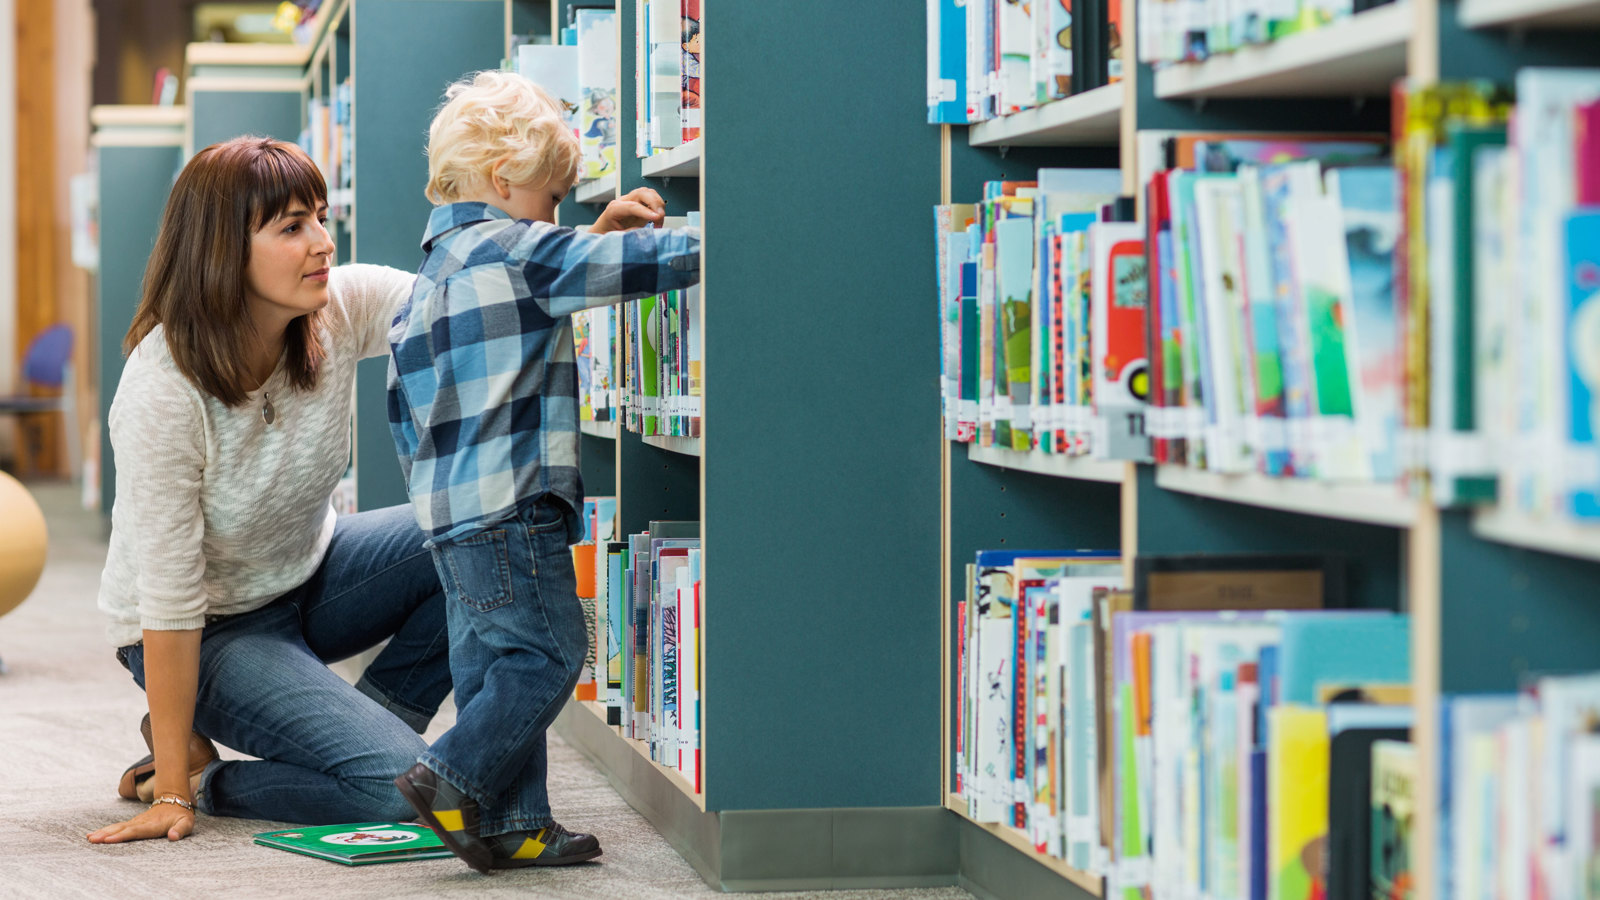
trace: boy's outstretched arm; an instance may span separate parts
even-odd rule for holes
[[[693,286],[699,282],[700,258],[699,228],[663,229],[644,228],[600,234],[572,230],[542,223],[527,223],[527,230],[512,253],[522,266],[531,299],[553,317],[569,315],[583,309],[609,305]]]
[[[656,191],[647,187],[640,187],[610,202],[589,230],[593,233],[598,234],[656,225],[662,221],[665,215],[665,203]]]

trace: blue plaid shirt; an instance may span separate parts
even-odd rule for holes
[[[455,203],[433,209],[422,246],[426,254],[411,295],[390,329],[389,419],[419,524],[434,540],[457,540],[516,514],[519,503],[552,494],[581,510],[577,382],[571,314],[587,308],[608,305],[690,286],[699,281],[699,233],[697,229],[640,229],[602,235],[513,218],[496,207],[480,203]]]

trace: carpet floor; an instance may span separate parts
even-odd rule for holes
[[[107,646],[95,600],[106,547],[99,515],[79,508],[76,489],[62,485],[32,485],[52,531],[49,558],[42,581],[29,600],[0,621],[0,659],[9,671],[0,676],[0,754],[8,779],[0,798],[0,898],[150,898],[226,897],[407,898],[452,894],[616,900],[706,896],[715,893],[647,821],[628,806],[588,761],[552,734],[550,745],[552,805],[564,826],[598,834],[606,853],[595,864],[479,876],[454,858],[351,868],[256,846],[249,837],[286,824],[201,816],[195,835],[179,843],[157,840],[118,845],[91,845],[86,833],[138,813],[140,805],[116,798],[115,783],[123,768],[146,752],[136,726],[146,708],[143,695]],[[892,897],[963,900],[971,895],[953,887],[918,890],[784,893],[767,896],[840,900]],[[437,718],[427,737],[436,737],[455,719],[452,706]],[[349,680],[357,673],[348,665],[334,667]]]

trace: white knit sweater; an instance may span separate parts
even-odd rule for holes
[[[160,326],[153,330],[129,357],[109,413],[109,433],[115,455],[116,487],[109,552],[97,603],[109,617],[108,638],[117,647],[140,641],[143,630],[185,630],[203,627],[206,615],[248,613],[305,582],[321,564],[332,536],[335,514],[329,500],[349,461],[355,377],[358,360],[388,353],[387,330],[398,308],[411,292],[414,274],[379,266],[349,265],[331,269],[322,340],[327,352],[315,390],[303,393],[292,389],[281,366],[243,406],[230,409],[188,381],[176,368]],[[272,425],[262,419],[263,394],[269,394],[275,415]],[[385,403],[380,396],[361,398],[366,403]]]

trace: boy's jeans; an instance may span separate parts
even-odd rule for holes
[[[205,772],[195,802],[207,814],[315,825],[409,819],[415,815],[392,781],[413,764],[426,745],[420,736],[450,689],[445,599],[411,507],[405,505],[340,517],[323,563],[306,583],[258,610],[209,620],[202,633],[194,729],[223,745],[261,758],[213,763]],[[389,641],[353,687],[326,666],[372,647],[386,637]],[[118,648],[117,655],[142,688],[146,681],[143,643]]]
[[[575,687],[588,643],[569,544],[570,512],[558,501],[551,499],[524,508],[518,516],[462,540],[435,542],[432,554],[446,592],[451,665],[458,715],[456,724],[421,756],[421,762],[479,802],[481,836],[536,829],[552,824],[547,791],[546,732]]]

